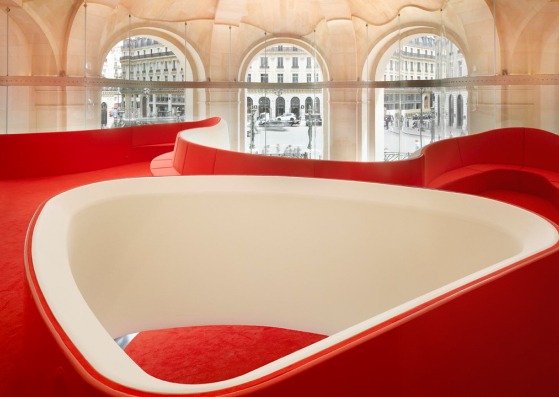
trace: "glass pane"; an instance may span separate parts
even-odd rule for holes
[[[256,154],[270,155],[286,157],[313,158],[323,158],[324,147],[322,110],[320,89],[311,94],[302,92],[297,92],[288,96],[287,100],[282,97],[283,92],[277,90],[272,100],[264,93],[258,100],[259,105],[253,105],[247,117],[247,134],[246,147],[247,151]],[[277,105],[279,99],[281,104],[285,103],[290,111],[285,111],[282,107]],[[270,107],[275,107],[275,111],[270,111]]]
[[[247,89],[245,94],[246,112],[245,130],[246,136],[244,150],[250,153],[275,156],[305,158],[324,158],[323,117],[325,108],[323,90],[314,88],[296,88],[292,84],[322,82],[322,73],[317,63],[309,52],[297,46],[280,44],[267,47],[253,58],[247,72],[246,80],[252,82],[287,83],[291,85],[270,89]],[[290,58],[290,62],[284,61]]]
[[[10,86],[8,92],[7,115],[8,119],[7,126],[7,133],[47,132],[54,131],[63,131],[74,128],[79,129],[84,129],[83,114],[84,87],[30,86]],[[71,123],[74,117],[79,118],[79,123]],[[74,96],[78,92],[79,100]],[[63,103],[63,98],[68,100]]]
[[[121,87],[116,91],[108,92],[102,101],[107,103],[107,108],[111,108],[112,103],[112,114],[114,119],[112,126],[119,127],[130,125],[159,124],[165,123],[178,122],[184,120],[185,114],[185,89],[173,88],[153,87],[149,88],[135,87]]]
[[[8,132],[7,124],[8,120],[8,110],[7,106],[8,98],[8,93],[10,88],[6,86],[0,86],[0,134],[7,134]]]

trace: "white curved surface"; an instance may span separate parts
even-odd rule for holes
[[[38,283],[52,312],[74,344],[100,374],[120,384],[140,390],[173,394],[216,390],[253,380],[297,361],[456,288],[553,245],[558,239],[556,229],[542,218],[518,208],[487,199],[433,190],[335,180],[276,177],[196,177],[142,178],[102,182],[70,190],[48,201],[36,221],[33,237],[32,257]],[[143,372],[116,344],[112,338],[142,330],[208,324],[268,325],[328,334],[325,339],[240,377],[220,382],[197,385],[176,384],[159,380]]]
[[[206,146],[226,150],[230,150],[230,144],[228,126],[225,120],[221,119],[216,125],[189,129],[180,132],[178,137],[187,141]]]

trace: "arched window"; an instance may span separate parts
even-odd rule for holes
[[[103,68],[103,77],[110,78],[119,78],[128,77],[133,80],[148,81],[177,81],[176,67],[181,65],[181,61],[169,48],[164,42],[141,36],[134,36],[117,43],[106,56],[105,64]],[[149,123],[164,123],[169,122],[168,117],[176,115],[188,116],[192,113],[193,101],[193,91],[188,92],[163,89],[157,88],[162,92],[156,98],[142,87],[127,88],[123,93],[124,97],[122,102],[133,104],[132,108],[128,107],[124,116],[132,120],[142,118],[150,117]],[[125,62],[121,63],[123,52],[127,50],[127,42],[137,56],[127,57]],[[114,100],[112,98],[114,94],[108,93],[102,99],[110,107]],[[148,122],[147,120],[135,120],[139,123]],[[191,71],[190,66],[186,64],[186,70]]]
[[[414,83],[410,88],[388,88],[384,90],[384,100],[376,101],[375,105],[383,107],[384,119],[392,119],[396,121],[392,129],[378,127],[374,129],[378,134],[384,134],[382,142],[385,150],[385,159],[394,159],[403,158],[416,150],[416,136],[408,130],[414,125],[406,121],[423,117],[423,127],[429,130],[428,140],[420,141],[420,146],[434,140],[444,139],[452,136],[452,129],[466,125],[463,115],[467,112],[468,92],[463,88],[448,88],[434,87],[426,89],[423,97],[415,95],[418,89]],[[467,76],[468,70],[464,53],[448,38],[435,35],[412,34],[399,42],[395,42],[388,53],[383,58],[383,65],[375,72],[377,80],[385,75],[389,81],[410,80],[418,81]],[[390,61],[401,62],[401,68],[390,68]],[[371,131],[364,128],[362,133],[367,134]],[[408,73],[413,69],[413,76]],[[383,118],[375,119],[375,123]]]
[[[317,114],[321,114],[320,101],[320,100],[317,96],[314,101],[314,113]]]
[[[269,118],[270,108],[270,99],[267,97],[261,97],[259,100],[259,105],[258,110],[259,114],[267,114]]]
[[[246,110],[248,114],[250,114],[253,106],[253,99],[249,97],[248,99],[247,97],[247,108]]]
[[[246,90],[246,104],[258,103],[258,132],[252,141],[247,138],[244,142],[244,150],[253,153],[291,157],[322,158],[324,136],[322,124],[314,124],[313,134],[317,135],[313,142],[312,148],[309,148],[308,136],[307,115],[317,112],[322,112],[323,90],[309,87],[294,88],[292,84],[304,83],[300,77],[305,75],[314,81],[322,81],[323,73],[318,63],[309,50],[292,44],[286,45],[277,39],[266,48],[260,50],[247,60],[245,81],[250,82],[248,76],[263,73],[262,67],[265,66],[265,74],[269,77],[266,82],[277,82],[278,86],[270,87],[257,87],[253,88],[249,85]],[[312,65],[311,71],[306,69],[306,64]],[[278,61],[280,55],[283,61]],[[281,49],[281,54],[276,54]],[[288,87],[282,86],[289,83]]]
[[[278,96],[276,100],[275,116],[280,116],[284,114],[285,112],[285,99],[283,98],[284,97]]]
[[[300,114],[300,99],[297,97],[293,97],[291,100],[290,108],[290,112],[293,113],[299,118]]]
[[[313,101],[311,97],[307,97],[305,101],[305,114],[312,113],[312,111]]]

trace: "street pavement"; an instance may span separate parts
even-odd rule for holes
[[[311,146],[309,150],[309,141],[308,126],[287,126],[276,128],[265,128],[261,126],[256,129],[253,150],[250,149],[250,136],[246,137],[246,146],[245,151],[251,153],[293,157],[324,158],[323,133],[323,126],[318,126],[313,127],[311,139]],[[403,127],[400,132],[392,126],[384,131],[384,151],[390,153],[401,153],[405,157],[417,151],[431,142],[431,130],[423,129],[421,139],[417,128]],[[440,132],[436,129],[435,134],[435,140],[443,139],[464,134],[459,128]]]
[[[246,151],[259,154],[275,155],[293,157],[304,157],[306,152],[306,157],[323,159],[323,130],[322,126],[314,126],[312,130],[311,139],[311,144],[309,150],[309,140],[308,127],[304,126],[286,126],[278,128],[266,128],[261,126],[256,129],[254,144],[252,151],[249,147],[250,141],[250,137],[246,137]]]

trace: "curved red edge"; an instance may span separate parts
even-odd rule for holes
[[[215,391],[192,394],[188,396],[229,396],[252,395],[273,395],[265,393],[267,389],[286,380],[302,374],[306,371],[347,351],[408,322],[460,296],[551,255],[559,253],[559,242],[549,248],[455,289],[392,318],[365,331],[298,362],[255,380],[236,386]],[[72,367],[85,383],[93,387],[86,396],[136,396],[140,397],[157,396],[162,394],[136,390],[116,383],[104,377],[93,368],[72,342],[57,321],[49,307],[39,287],[34,270],[31,248],[34,228],[38,217],[45,204],[43,203],[36,211],[28,229],[25,244],[25,270],[30,293],[42,319]],[[559,227],[551,221],[555,229],[559,231]]]

